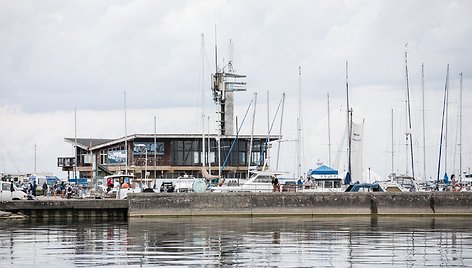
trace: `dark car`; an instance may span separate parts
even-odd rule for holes
[[[295,181],[286,181],[282,186],[282,192],[295,192],[297,188],[297,185]]]
[[[377,183],[354,183],[356,184],[349,185],[349,187],[344,191],[347,192],[384,192],[384,191],[381,186]]]
[[[174,192],[175,187],[172,182],[163,182],[160,187],[160,192]]]

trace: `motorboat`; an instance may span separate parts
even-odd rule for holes
[[[386,192],[415,192],[419,190],[419,187],[416,181],[413,177],[406,175],[397,175],[393,173],[389,175],[390,180],[386,181],[379,182],[379,184],[383,187]]]
[[[262,171],[251,171],[252,174],[250,178],[238,185],[233,185],[228,182],[228,184],[224,184],[220,186],[209,187],[212,192],[272,192],[274,187],[273,188],[272,180],[277,177],[286,174],[286,172]]]

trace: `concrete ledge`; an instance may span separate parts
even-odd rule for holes
[[[133,217],[179,216],[270,216],[293,215],[309,215],[313,216],[330,215],[352,216],[363,215],[449,215],[472,216],[472,193],[460,193],[444,192],[430,193],[426,192],[414,193],[301,193],[290,192],[286,193],[150,193],[132,194],[128,195],[129,207],[128,216]]]
[[[127,218],[128,204],[127,200],[105,199],[69,199],[59,199],[57,200],[51,200],[29,201],[24,200],[16,201],[0,202],[0,211],[7,211],[15,213],[21,213],[34,218],[117,218]]]
[[[0,202],[0,211],[19,212],[34,218],[116,218],[137,217],[173,216],[283,216],[287,215],[330,216],[379,216],[383,215],[442,216],[472,216],[472,193],[468,192],[454,193],[450,192],[412,193],[298,193],[294,192],[282,193],[211,193],[151,193],[129,194],[128,200],[104,199],[67,200],[57,199],[34,201],[20,201]]]

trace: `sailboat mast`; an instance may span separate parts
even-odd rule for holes
[[[407,44],[406,43],[405,48],[405,61],[406,93],[407,97],[406,101],[407,111],[407,128],[406,137],[407,155],[408,153],[408,146],[410,147],[411,165],[412,173],[412,177],[415,178],[414,169],[413,144],[412,132],[411,117],[410,98],[409,81],[408,67],[407,54]],[[406,172],[408,175],[408,162]],[[406,159],[408,160],[408,155]]]
[[[393,175],[394,171],[394,111],[392,108],[391,113],[391,172]]]
[[[298,104],[298,110],[297,129],[297,179],[301,178],[301,129],[301,80],[301,66],[299,66],[299,76],[298,85],[299,89]]]
[[[346,78],[345,76],[346,82],[346,94],[347,114],[347,118],[348,138],[348,172],[351,177],[351,147],[352,135],[351,130],[352,132],[351,125],[351,110],[349,104],[349,92],[348,73],[348,61],[346,61],[345,64]]]
[[[124,91],[124,117],[125,135],[125,171],[125,175],[129,174],[128,173],[128,152],[127,135],[127,124],[126,107],[126,91]]]
[[[73,170],[74,175],[74,179],[77,179],[77,143],[77,110],[78,109],[74,108],[74,136],[75,134],[74,143],[74,156],[75,154],[74,162],[75,160],[74,167],[74,172]]]
[[[247,178],[249,178],[250,174],[249,174],[252,161],[252,157],[253,141],[254,131],[255,121],[256,111],[257,97],[257,93],[254,93],[254,103],[253,114],[251,130],[251,134],[249,147],[249,151],[248,160],[249,158],[248,165],[248,169]]]
[[[157,177],[157,119],[155,115],[154,117],[154,178],[156,181]]]
[[[441,161],[442,147],[443,141],[444,121],[446,107],[448,86],[449,67],[449,63],[447,66],[446,80],[444,92],[443,103],[442,119],[441,124],[440,143],[439,149],[438,166],[437,175],[436,186],[436,190],[439,190],[439,183],[440,173]]]
[[[268,171],[268,169],[270,160],[269,146],[270,138],[270,115],[269,96],[269,92],[267,89],[266,93],[267,101],[267,129],[266,148],[266,156],[264,160],[264,164],[263,171],[266,167]]]
[[[460,83],[459,102],[459,181],[462,182],[462,124],[463,110],[462,102],[463,82],[463,76],[461,71],[460,76]]]
[[[283,118],[284,109],[285,97],[285,93],[283,93],[282,96],[282,106],[281,113],[280,126],[279,130],[278,145],[277,154],[276,169],[278,172],[279,164],[280,151],[281,143],[282,134]]]
[[[426,169],[426,155],[425,128],[425,96],[424,77],[424,62],[422,65],[422,118],[423,138],[423,172],[424,180],[427,180]]]
[[[201,37],[201,80],[202,78],[201,85],[201,110],[202,130],[202,162],[202,167],[206,167],[206,156],[205,135],[205,118],[206,120],[204,105],[204,90],[205,88],[204,77],[204,35],[202,32]]]
[[[328,118],[328,157],[329,167],[331,167],[331,138],[330,121],[330,102],[329,93],[327,93],[327,100]]]
[[[210,131],[210,116],[207,116],[207,151],[207,155],[208,171],[208,172],[211,177],[211,158],[210,160],[211,152],[211,148]]]
[[[447,175],[448,167],[448,121],[449,115],[448,117],[449,105],[449,100],[448,102],[449,96],[449,64],[448,67],[446,81],[446,85],[448,89],[446,93],[445,112],[445,121],[444,140],[444,163],[445,175]]]

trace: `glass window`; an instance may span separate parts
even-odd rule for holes
[[[254,181],[257,182],[266,183],[270,183],[272,182],[272,178],[269,176],[262,175],[258,176]]]
[[[8,183],[2,183],[2,190],[5,191],[10,191],[10,184]]]

